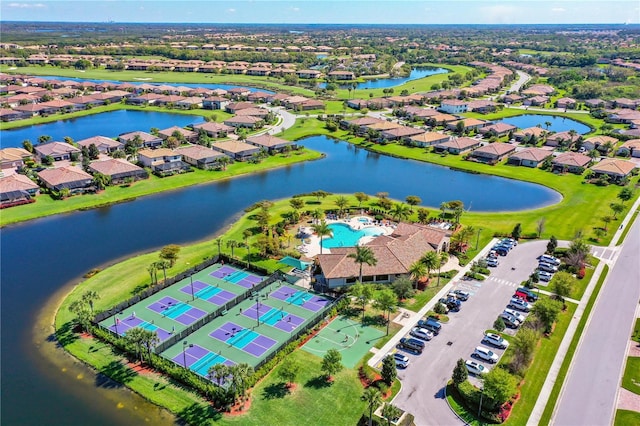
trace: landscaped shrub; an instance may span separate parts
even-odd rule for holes
[[[501,332],[506,328],[506,326],[502,317],[498,316],[496,320],[494,321],[493,326],[496,331]]]

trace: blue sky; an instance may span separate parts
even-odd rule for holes
[[[0,15],[3,20],[33,21],[136,22],[270,23],[307,23],[370,24],[374,23],[409,24],[515,24],[594,23],[640,23],[640,0],[433,0],[429,1],[419,0],[305,0],[289,1],[267,0],[226,0],[193,1],[157,0],[150,1],[130,0],[87,0],[79,1],[57,0],[0,0]]]

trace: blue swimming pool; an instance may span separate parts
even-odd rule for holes
[[[350,227],[349,225],[340,223],[334,223],[329,225],[333,234],[331,238],[322,239],[322,246],[325,248],[348,247],[354,247],[362,237],[369,236],[375,236],[380,235],[384,232],[380,228],[374,227],[368,227],[360,230],[356,230]]]

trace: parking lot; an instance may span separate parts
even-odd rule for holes
[[[491,269],[491,275],[484,281],[466,280],[455,283],[453,289],[460,289],[470,293],[469,301],[463,302],[461,312],[449,312],[449,323],[443,325],[440,334],[427,343],[422,355],[417,356],[404,352],[411,360],[407,369],[398,371],[398,376],[402,382],[402,390],[393,402],[401,408],[410,412],[415,416],[417,425],[438,424],[461,424],[444,401],[444,388],[458,359],[473,359],[470,355],[479,344],[488,347],[500,356],[504,351],[481,343],[485,330],[492,328],[496,318],[506,307],[511,297],[521,282],[527,279],[537,266],[537,257],[543,253],[546,247],[546,240],[527,243],[522,243],[512,249],[508,255],[499,257],[500,265]],[[491,364],[481,362],[487,366]]]

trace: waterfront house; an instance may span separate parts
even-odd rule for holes
[[[227,141],[217,142],[212,145],[212,149],[216,150],[225,154],[237,161],[244,161],[248,159],[255,154],[259,153],[261,148],[241,141],[236,140]]]
[[[107,160],[95,161],[89,164],[89,170],[92,174],[99,173],[110,177],[112,186],[124,183],[128,179],[139,180],[148,178],[149,176],[146,170],[131,163],[123,159],[116,159],[112,158]]]
[[[438,109],[440,111],[449,114],[458,114],[462,113],[467,112],[468,108],[468,102],[455,99],[443,99]]]
[[[38,174],[39,179],[45,187],[51,190],[59,191],[66,188],[70,190],[71,194],[81,193],[93,186],[92,185],[93,179],[91,175],[87,173],[78,167],[74,166],[65,166],[61,167],[41,170]]]
[[[591,167],[595,177],[608,176],[610,180],[618,182],[630,176],[633,170],[638,167],[637,164],[631,161],[611,158],[606,158],[597,164]]]
[[[303,79],[316,79],[320,77],[321,76],[321,72],[317,70],[310,70],[306,69],[308,70],[300,70],[296,72],[298,78]]]
[[[537,167],[545,161],[545,160],[553,155],[552,151],[539,148],[528,148],[515,153],[509,157],[508,164],[512,164],[518,166],[532,167],[533,168]]]
[[[28,151],[22,148],[12,147],[0,149],[0,162],[1,170],[14,170],[25,165],[25,162],[34,159],[34,155]]]
[[[504,136],[514,131],[518,128],[515,126],[507,123],[501,122],[497,123],[488,125],[481,128],[478,132],[484,135],[489,135],[494,134],[499,137]]]
[[[591,158],[586,155],[574,152],[565,152],[554,158],[552,162],[552,170],[555,172],[559,172],[563,173],[567,171],[573,173],[581,174],[584,170],[591,162]]]
[[[82,151],[71,144],[60,142],[51,142],[49,143],[42,144],[34,146],[35,153],[38,161],[42,162],[45,157],[49,157],[53,158],[53,161],[58,161],[71,160],[72,155],[79,155]]]
[[[125,146],[122,142],[100,135],[77,141],[77,143],[80,147],[84,147],[89,148],[91,144],[95,145],[99,152],[103,154],[109,154],[114,152],[119,149],[121,149]]]
[[[383,140],[392,141],[399,141],[406,140],[413,136],[420,135],[418,134],[425,133],[423,129],[416,128],[408,126],[400,126],[398,127],[381,131],[381,136],[379,137]]]
[[[485,162],[490,164],[494,164],[498,162],[507,156],[515,151],[515,146],[511,144],[505,143],[491,143],[480,147],[474,150],[469,156],[480,162]]]
[[[189,130],[176,126],[172,126],[172,127],[158,131],[158,135],[162,140],[166,141],[170,137],[174,136],[174,133],[180,134],[182,138],[178,138],[178,139],[186,142],[193,143],[198,140],[198,132]]]
[[[145,167],[150,167],[154,173],[162,177],[189,170],[189,166],[183,162],[180,154],[170,149],[164,148],[160,148],[156,149],[143,149],[138,152],[138,161]]]
[[[595,149],[604,154],[608,152],[617,144],[618,140],[612,137],[604,135],[598,135],[586,139],[582,142],[582,146],[585,150],[590,151]]]
[[[448,152],[457,155],[480,146],[480,142],[479,140],[466,137],[462,137],[458,138],[451,138],[449,141],[437,144],[434,146],[436,152]]]
[[[330,79],[331,78],[342,81],[347,81],[354,80],[356,75],[352,72],[348,71],[332,71],[327,74],[327,75]]]
[[[556,107],[558,108],[571,109],[575,109],[577,104],[577,102],[574,98],[562,97],[564,98],[559,98],[556,102]]]
[[[425,132],[420,134],[410,137],[407,143],[414,146],[425,148],[430,146],[444,143],[450,140],[450,135],[434,132]]]
[[[225,106],[225,111],[231,114],[235,114],[239,111],[243,109],[255,108],[255,105],[251,102],[233,102],[235,103],[230,103]]]
[[[226,137],[228,133],[232,132],[234,128],[226,125],[222,123],[212,122],[206,122],[202,123],[191,126],[196,132],[201,131],[205,131],[209,137],[217,138]]]
[[[0,177],[0,208],[5,208],[32,202],[32,198],[39,193],[40,187],[25,175],[15,173],[8,176]]]
[[[141,147],[148,148],[156,148],[161,146],[163,142],[161,138],[145,132],[139,131],[124,133],[119,136],[117,140],[125,144],[129,141],[134,141],[137,139],[141,142]]]
[[[230,100],[226,98],[218,96],[214,96],[206,98],[202,101],[203,103],[203,108],[205,109],[218,110],[225,109],[230,102]]]
[[[525,141],[529,138],[534,137],[538,140],[546,135],[547,131],[540,127],[531,127],[520,130],[513,133],[513,137],[516,141],[521,142]]]
[[[245,128],[254,129],[262,127],[264,125],[264,121],[261,118],[252,116],[234,116],[224,121],[224,124],[236,128]]]
[[[616,155],[632,156],[630,157],[640,158],[640,139],[632,139],[623,143],[619,148]]]
[[[217,167],[219,158],[228,157],[224,154],[207,147],[199,145],[190,145],[177,148],[175,152],[181,155],[184,162],[188,164],[192,165],[201,169],[209,169]]]
[[[452,131],[457,130],[458,123],[461,122],[463,123],[463,128],[465,131],[469,131],[473,130],[478,131],[483,127],[487,125],[487,122],[485,121],[473,118],[465,118],[463,119],[454,121],[447,123],[447,129]]]
[[[246,141],[248,143],[255,146],[266,149],[270,154],[283,151],[285,147],[295,147],[295,142],[283,139],[267,134],[263,134],[261,135],[249,137]]]

